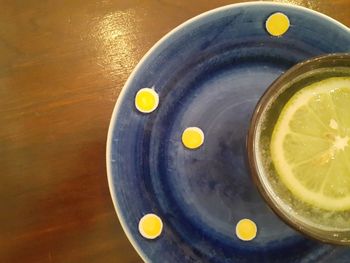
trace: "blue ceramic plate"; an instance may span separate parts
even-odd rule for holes
[[[245,139],[251,115],[257,101],[264,91],[279,75],[298,62],[320,54],[350,51],[350,32],[348,28],[326,16],[304,8],[283,4],[255,2],[228,6],[211,11],[194,18],[175,29],[156,44],[141,61],[128,80],[120,96],[112,117],[107,144],[107,162],[110,190],[118,216],[129,239],[142,258],[148,262],[318,262],[350,262],[350,250],[323,244],[307,239],[284,224],[269,210],[258,193],[249,175],[246,163]],[[141,217],[148,213],[155,213],[163,219],[164,227],[162,235],[154,241],[145,240],[138,232],[138,224]],[[134,105],[134,98],[137,91],[145,87],[154,87],[160,98],[159,106],[153,113],[143,114],[137,111]],[[265,31],[265,21],[273,12],[282,12],[288,16],[291,26],[283,37],[272,37]],[[183,129],[190,126],[198,126],[205,132],[205,143],[196,151],[184,149],[181,140]],[[258,235],[252,242],[241,242],[235,235],[235,225],[241,218],[250,218],[258,224]]]

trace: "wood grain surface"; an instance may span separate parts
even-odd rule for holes
[[[0,0],[0,212],[0,263],[25,262],[62,262],[66,263],[113,262],[133,263],[141,260],[128,241],[120,226],[112,204],[108,188],[105,164],[105,147],[108,126],[112,111],[119,93],[131,71],[149,48],[166,33],[189,18],[208,10],[238,1],[215,0],[171,0],[59,0],[53,1],[25,0]],[[305,1],[291,0],[286,2],[302,5],[327,14],[350,27],[350,0],[333,0]]]

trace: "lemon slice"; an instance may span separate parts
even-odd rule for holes
[[[272,160],[278,175],[289,190],[299,199],[315,207],[333,211],[338,211],[350,209],[350,85],[350,77],[334,77],[315,83],[300,90],[286,103],[277,121],[272,134],[270,147]]]

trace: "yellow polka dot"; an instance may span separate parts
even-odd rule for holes
[[[249,241],[255,238],[257,233],[257,227],[255,223],[251,220],[249,219],[243,219],[239,221],[236,226],[236,234],[238,238],[244,241]]]
[[[200,128],[196,127],[190,127],[185,129],[182,135],[182,141],[185,147],[189,148],[190,149],[194,149],[198,148],[203,144],[204,140],[204,134],[202,130]]]
[[[269,34],[270,34],[273,36],[281,36],[286,33],[290,26],[290,22],[288,18],[285,14],[278,12],[273,14],[267,19],[266,24],[266,28]]]
[[[149,113],[155,110],[157,107],[159,103],[159,98],[158,94],[153,90],[155,89],[147,88],[143,88],[138,91],[135,97],[135,105],[137,109],[141,112],[145,113]]]
[[[157,215],[153,214],[145,214],[147,215],[143,216],[139,222],[139,231],[141,235],[145,238],[150,239],[154,239],[160,236],[161,232],[162,234],[163,225],[162,221]]]

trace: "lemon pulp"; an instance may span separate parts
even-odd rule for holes
[[[304,88],[294,94],[281,111],[272,134],[270,148],[271,158],[277,173],[287,188],[299,199],[313,206],[327,210],[338,211],[350,209],[350,90],[350,77],[336,77],[320,81]]]
[[[148,214],[144,216],[143,216],[139,222],[139,231],[142,236],[148,239],[154,239],[158,237],[161,234],[163,226],[162,220],[156,215],[154,214]]]
[[[182,141],[185,147],[189,148],[190,149],[194,149],[198,148],[203,144],[204,140],[204,134],[202,130],[200,128],[196,127],[190,127],[185,129],[182,135]]]
[[[257,231],[257,227],[255,223],[251,220],[246,218],[239,221],[236,226],[236,234],[238,238],[244,241],[249,241],[255,238],[256,236]]]

